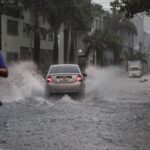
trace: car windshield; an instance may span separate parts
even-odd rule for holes
[[[136,71],[140,70],[139,67],[133,67],[128,69],[131,71]]]
[[[59,74],[63,73],[67,73],[76,74],[80,73],[80,72],[77,66],[53,66],[52,68],[51,66],[50,73],[53,74],[59,73]]]

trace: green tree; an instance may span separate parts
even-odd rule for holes
[[[142,12],[146,12],[148,15],[150,11],[150,1],[148,0],[113,0],[113,2],[111,2],[111,6],[114,8],[118,9],[120,12],[125,13],[123,14],[127,17],[133,17],[134,15],[134,14]]]
[[[101,14],[105,13],[105,12],[102,6],[96,3],[92,3],[91,6],[92,15],[92,19],[94,19],[94,17],[100,17],[101,15]]]
[[[89,31],[91,23],[91,18],[92,20],[91,15],[92,17],[91,12],[91,1],[89,0],[73,0],[73,5],[75,6],[72,11],[71,7],[70,10],[68,8],[67,15],[68,13],[66,20],[68,28],[68,29],[70,32],[70,40],[69,55],[70,53],[69,57],[69,61],[70,63],[74,63],[75,62],[74,57],[75,54],[77,50],[75,46],[76,44],[76,31],[87,31],[85,32]]]
[[[94,31],[92,35],[88,35],[84,40],[84,41],[87,45],[87,50],[86,54],[88,55],[92,49],[92,51],[96,51],[97,63],[97,65],[99,65],[103,66],[104,64],[104,53],[107,49],[111,49],[114,50],[114,54],[116,51],[117,48],[118,50],[119,41],[119,37],[115,34],[110,33],[108,30],[103,30],[103,31],[99,29],[98,29]],[[119,57],[116,53],[115,55],[115,59],[118,59],[116,60],[115,60],[117,64],[117,62]]]
[[[128,59],[131,60],[139,60],[144,63],[147,63],[146,59],[146,55],[144,53],[138,52],[132,55],[133,56],[128,56]]]
[[[47,9],[47,16],[48,20],[50,23],[54,33],[54,40],[53,55],[53,59],[54,63],[58,63],[58,35],[61,24],[64,23],[66,29],[68,30],[67,35],[68,38],[66,39],[68,46],[67,45],[68,51],[66,55],[68,55],[68,62],[74,61],[73,57],[75,49],[75,42],[76,30],[81,29],[81,30],[87,28],[88,23],[91,15],[89,15],[90,11],[90,1],[88,0],[62,0],[57,0],[49,2],[49,5]]]
[[[89,55],[91,51],[96,51],[96,55],[97,59],[96,57],[97,63],[96,61],[97,65],[99,65],[103,66],[104,62],[103,59],[104,55],[104,51],[106,48],[105,42],[104,39],[105,36],[101,30],[95,30],[93,34],[91,35],[86,36],[84,40],[84,41],[87,46],[86,56],[87,55]]]
[[[64,8],[65,4],[65,1],[57,0],[51,0],[47,1],[47,6],[45,10],[45,17],[48,21],[49,22],[54,35],[53,53],[53,63],[56,64],[58,63],[58,35],[60,27],[64,20],[65,12],[64,13],[65,7]]]
[[[43,13],[44,8],[45,10],[46,3],[45,5],[45,0],[23,0],[23,1],[21,0],[22,3],[25,10],[29,10],[31,14],[32,18],[34,22],[34,30],[33,28],[34,34],[34,46],[32,54],[34,62],[39,66],[40,60],[40,16],[41,16],[45,15]]]
[[[104,23],[108,26],[105,26],[107,29],[115,33],[119,33],[117,32],[122,31],[128,32],[133,34],[137,34],[137,31],[135,26],[130,20],[125,18],[120,14],[119,13],[117,10],[113,10],[112,13],[113,14],[111,14],[107,12],[105,16],[105,21]]]
[[[104,55],[104,51],[106,48],[105,42],[102,40],[104,40],[104,36],[102,31],[100,30],[100,26],[98,29],[94,31],[91,35],[87,35],[83,41],[84,41],[87,46],[86,53],[87,57],[89,55],[91,51],[96,51],[96,58],[97,56],[96,60],[97,65],[99,65],[103,66],[104,62],[103,60]],[[101,18],[101,17],[104,12],[104,11],[101,5],[94,3],[92,3],[91,6],[91,24],[93,24],[94,19],[97,18]]]
[[[108,13],[106,13],[105,18],[104,25],[105,23],[105,29],[108,30],[109,30],[110,34],[114,35],[115,36],[116,34],[116,38],[112,39],[114,43],[118,41],[118,45],[116,45],[112,44],[112,48],[114,56],[114,63],[117,64],[119,63],[119,59],[121,50],[121,46],[124,39],[123,38],[121,35],[123,33],[129,33],[136,36],[137,32],[135,25],[127,19],[122,17],[122,16],[118,11],[114,10],[113,9],[112,14]],[[132,51],[131,54],[133,53]],[[110,42],[111,44],[111,41]]]
[[[112,50],[114,55],[114,63],[117,64],[119,63],[120,49],[121,41],[118,33],[119,29],[122,30],[122,27],[120,21],[120,17],[117,16],[108,12],[104,11],[101,6],[97,4],[93,4],[92,7],[92,15],[93,21],[95,18],[99,18],[101,21],[103,25],[102,26],[104,27],[96,29],[92,35],[86,37],[84,41],[87,45],[87,54],[92,50],[96,51],[97,55],[97,64],[102,65],[104,64],[104,51],[108,49]]]

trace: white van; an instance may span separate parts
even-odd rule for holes
[[[142,65],[141,61],[137,60],[138,61],[129,61],[128,64],[128,76],[131,77],[141,77],[142,75]]]
[[[141,67],[137,66],[130,66],[128,69],[128,76],[131,77],[141,77],[142,76],[142,72]]]

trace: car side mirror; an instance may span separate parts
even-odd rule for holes
[[[87,77],[87,73],[83,73],[83,76],[86,77]]]

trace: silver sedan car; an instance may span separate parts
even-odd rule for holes
[[[65,93],[66,94],[73,94],[73,93],[79,96],[84,96],[85,94],[85,77],[88,76],[84,73],[82,74],[80,69],[78,65],[74,64],[61,64],[57,65],[51,65],[46,77],[46,94],[48,97],[53,94]]]

